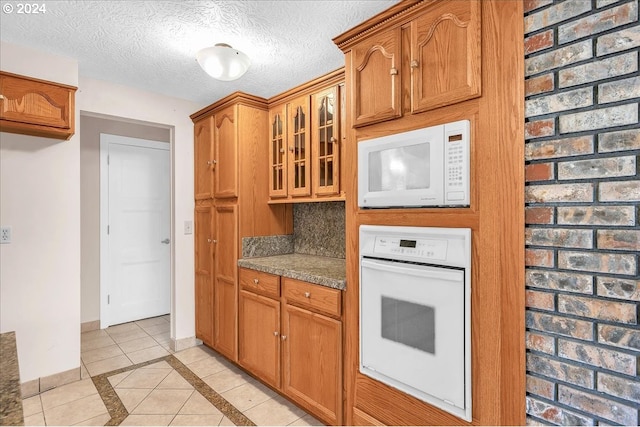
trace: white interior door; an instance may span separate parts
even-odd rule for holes
[[[170,310],[170,256],[171,252],[170,201],[170,152],[168,143],[105,134],[101,134],[101,157],[107,161],[101,164],[101,194],[101,222],[103,226],[101,248],[107,254],[102,254],[101,313],[101,327],[167,314]]]

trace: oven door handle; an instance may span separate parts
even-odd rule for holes
[[[406,274],[423,277],[459,282],[464,279],[464,272],[457,270],[445,270],[447,269],[420,265],[386,261],[365,259],[361,259],[361,269],[368,268],[385,272],[391,272],[399,274]]]

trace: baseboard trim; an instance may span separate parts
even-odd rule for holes
[[[171,351],[177,352],[188,348],[195,347],[197,343],[195,336],[194,337],[190,337],[176,340],[172,338],[170,343]]]
[[[97,320],[81,323],[81,333],[87,332],[100,329],[100,321],[99,319]]]
[[[22,395],[23,399],[34,396],[38,394],[57,387],[81,380],[81,366],[70,370],[61,372],[47,376],[24,382],[21,386]]]

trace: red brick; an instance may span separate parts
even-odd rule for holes
[[[553,163],[537,163],[535,164],[530,164],[525,166],[525,179],[527,182],[534,181],[541,181],[550,180],[554,178],[554,170]]]
[[[553,119],[545,119],[543,120],[533,121],[525,123],[525,139],[539,138],[540,137],[551,136],[555,134],[555,123]]]
[[[599,201],[640,201],[640,180],[638,181],[623,181],[603,182],[599,184]]]
[[[536,332],[527,331],[525,340],[527,349],[545,353],[550,354],[554,354],[556,346],[555,345],[555,340],[552,336],[535,333]]]
[[[636,351],[640,351],[640,330],[636,330],[617,326],[600,324],[598,327],[598,342],[617,347]]]
[[[569,225],[600,225],[623,226],[631,226],[635,225],[635,209],[631,206],[573,206],[569,207],[558,207],[558,224]]]
[[[636,260],[634,255],[622,254],[593,253],[589,252],[579,252],[559,251],[558,256],[558,266],[563,269],[586,271],[611,274],[635,275],[637,272]]]
[[[554,250],[534,249],[525,249],[525,265],[531,267],[554,267]]]
[[[528,371],[550,378],[571,383],[586,388],[594,388],[594,374],[593,370],[584,367],[578,366],[568,363],[561,362],[542,355],[529,353],[527,356],[527,363],[526,367]]]
[[[529,375],[526,375],[526,392],[537,395],[552,400],[555,398],[555,385],[553,382]]]
[[[638,1],[633,1],[614,8],[608,9],[596,14],[592,14],[584,18],[579,19],[560,26],[558,29],[558,36],[559,44],[563,44],[583,37],[597,34],[638,20]]]
[[[550,7],[540,11],[531,14],[525,17],[525,34],[577,16],[587,11],[591,10],[591,2],[582,0],[570,0],[557,3]]]
[[[592,294],[593,290],[593,277],[589,275],[570,273],[548,270],[539,270],[528,268],[525,272],[525,286],[553,290],[559,290],[569,292],[587,294]]]
[[[588,249],[593,247],[593,234],[592,230],[555,228],[543,228],[527,227],[525,230],[525,244],[531,245],[544,246],[572,247],[577,248],[584,248]]]
[[[528,414],[540,418],[557,425],[572,425],[570,426],[594,425],[594,420],[592,419],[567,410],[559,406],[554,405],[532,398],[534,397],[526,396],[526,410]]]
[[[636,403],[640,403],[640,383],[637,377],[635,382],[628,379],[615,376],[600,372],[596,375],[598,379],[597,390],[626,400],[632,401]]]
[[[571,184],[533,185],[525,187],[525,201],[529,203],[573,202],[593,202],[594,183],[586,184]]]
[[[553,293],[533,291],[531,290],[526,290],[525,295],[526,307],[530,308],[534,308],[538,309],[551,311],[555,310],[555,302]]]
[[[640,251],[640,230],[598,230],[597,235],[597,247],[601,249],[621,250]]]
[[[567,341],[560,339],[558,342],[558,354],[560,357],[609,370],[633,376],[637,375],[637,366],[636,357],[630,354],[619,351],[602,348],[582,342]]]
[[[525,224],[553,224],[554,220],[554,207],[525,207]]]
[[[637,324],[637,317],[636,304],[623,303],[618,301],[611,301],[585,297],[569,295],[558,295],[558,312],[595,319],[630,324]]]
[[[594,142],[592,134],[585,136],[566,138],[554,140],[540,141],[536,141],[525,144],[525,160],[540,160],[554,158],[576,156],[590,154],[594,153]]]
[[[570,388],[563,385],[559,385],[558,390],[558,401],[573,408],[610,420],[623,425],[634,426],[638,426],[638,410],[632,406],[623,405],[618,402],[610,400],[600,396]]]
[[[550,4],[554,1],[552,0],[524,0],[524,11],[525,13],[542,7]]]
[[[525,95],[529,96],[554,90],[555,85],[554,78],[552,73],[526,79],[525,82]]]
[[[554,30],[550,29],[544,32],[536,34],[525,39],[524,46],[525,55],[545,49],[553,46],[554,42],[553,31]]]
[[[532,329],[553,334],[567,336],[585,340],[593,340],[593,324],[592,322],[542,313],[529,311],[525,313],[526,321],[526,327]]]
[[[597,277],[597,294],[601,296],[632,301],[640,301],[640,280],[629,280],[617,278],[605,277]]]

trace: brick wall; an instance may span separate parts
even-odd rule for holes
[[[639,54],[640,36],[638,0],[525,0],[525,80],[526,272],[527,424],[588,425],[638,425],[640,402],[639,252],[640,248],[639,211],[640,199],[638,105],[640,94]]]

